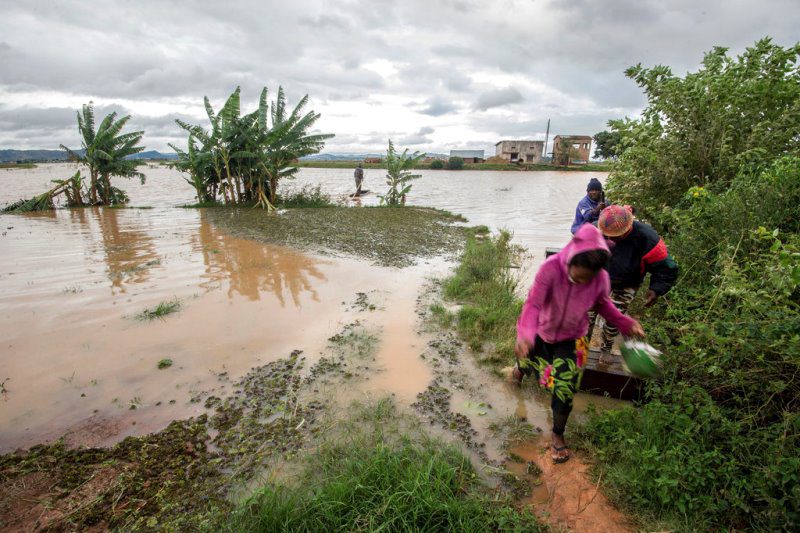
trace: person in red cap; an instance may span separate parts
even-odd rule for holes
[[[611,284],[611,300],[621,312],[625,313],[648,272],[651,276],[650,283],[645,302],[646,307],[653,305],[659,297],[668,292],[677,280],[678,267],[670,255],[664,242],[652,227],[635,219],[631,206],[611,205],[602,210],[598,220],[598,227],[605,237],[611,241],[611,258],[608,268]],[[611,350],[619,329],[606,322],[602,332],[600,363],[609,364],[611,357]],[[589,334],[591,337],[596,319],[596,313],[591,313]]]

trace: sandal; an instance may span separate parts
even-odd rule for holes
[[[559,464],[567,462],[571,458],[571,453],[568,452],[565,456],[554,456],[550,454],[554,464]],[[557,453],[561,452],[569,449],[567,445],[559,447],[551,444],[551,448]]]
[[[516,383],[517,385],[521,385],[522,382],[524,377],[524,373],[521,370],[518,363],[514,366],[512,370],[512,378]]]

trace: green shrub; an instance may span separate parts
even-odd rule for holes
[[[464,166],[464,162],[463,158],[456,156],[450,157],[447,163],[447,168],[450,170],[461,170]]]
[[[764,38],[735,59],[720,47],[707,54],[699,71],[678,78],[666,67],[633,67],[626,72],[648,93],[648,106],[641,119],[611,122],[620,133],[622,154],[610,180],[610,192],[617,199],[637,206],[639,213],[661,231],[683,272],[675,288],[649,313],[644,325],[651,342],[664,350],[665,376],[650,388],[648,405],[594,416],[585,429],[584,442],[592,448],[617,499],[679,529],[728,529],[797,530],[800,526],[800,214],[800,86],[800,44],[785,49]]]
[[[800,158],[786,157],[765,168],[744,168],[732,181],[728,190],[717,194],[698,187],[691,188],[677,206],[663,213],[661,220],[670,231],[669,247],[684,271],[678,284],[665,298],[667,304],[655,307],[644,324],[651,341],[664,350],[666,378],[650,392],[650,402],[641,408],[605,413],[594,418],[585,432],[586,442],[594,449],[619,500],[645,509],[662,520],[686,529],[753,528],[768,530],[795,529],[800,526],[800,277]]]
[[[284,208],[315,208],[330,207],[334,206],[329,195],[322,192],[320,185],[313,186],[307,185],[299,189],[278,195],[277,206]]]
[[[738,57],[728,56],[726,48],[716,47],[704,57],[701,68],[682,77],[674,75],[668,67],[659,65],[651,68],[631,67],[625,73],[648,94],[648,106],[637,120],[610,121],[612,128],[623,136],[617,151],[622,155],[609,180],[609,193],[615,200],[636,205],[641,215],[657,219],[661,210],[677,203],[691,186],[703,186],[716,192],[724,191],[743,166],[755,162],[768,164],[784,155],[800,153],[800,112],[800,43],[784,48],[763,38]]]
[[[439,159],[435,159],[431,162],[430,167],[432,169],[443,169],[445,165],[443,161]]]

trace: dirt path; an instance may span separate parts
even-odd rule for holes
[[[554,464],[550,457],[547,438],[538,442],[514,447],[510,451],[523,459],[522,463],[510,463],[508,468],[521,476],[528,468],[528,462],[534,462],[542,472],[539,477],[541,484],[535,487],[531,495],[523,500],[524,504],[533,506],[537,515],[556,528],[565,528],[575,532],[621,532],[634,531],[628,519],[610,504],[603,494],[599,484],[591,481],[588,471],[590,466],[578,455],[574,455],[568,462],[561,464]]]
[[[432,322],[423,318],[434,338],[426,359],[432,368],[435,379],[414,405],[420,413],[431,421],[432,432],[441,432],[448,438],[460,443],[501,492],[512,494],[520,504],[532,506],[537,516],[557,530],[584,532],[621,532],[634,531],[630,520],[607,500],[602,491],[602,483],[592,482],[589,463],[576,454],[564,464],[554,464],[549,453],[550,399],[534,387],[526,386],[520,387],[490,373],[485,365],[476,363],[480,356],[472,352],[451,332],[431,326]],[[619,402],[580,393],[576,398],[572,422],[591,404],[604,408],[619,407]],[[429,317],[427,311],[436,291],[431,286],[420,298],[419,312]]]

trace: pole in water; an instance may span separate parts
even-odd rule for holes
[[[547,156],[547,147],[549,139],[549,137],[550,119],[548,117],[546,132],[546,137],[544,145],[543,152],[542,156],[543,158]]]

